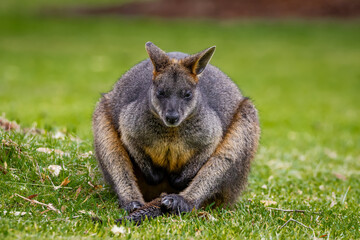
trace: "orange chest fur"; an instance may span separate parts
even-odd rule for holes
[[[176,137],[172,137],[174,138],[162,139],[153,142],[151,146],[144,147],[146,154],[150,156],[154,164],[161,167],[165,168],[169,171],[177,171],[193,157],[195,153],[195,149],[191,148],[183,141]]]

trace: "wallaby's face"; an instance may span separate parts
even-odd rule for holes
[[[179,66],[178,67],[175,63],[162,73],[158,74],[154,79],[150,95],[152,107],[155,112],[159,116],[166,126],[173,127],[180,125],[194,110],[196,108],[198,95],[197,85],[192,76]]]
[[[149,42],[146,45],[146,49],[154,66],[154,72],[153,81],[150,94],[151,109],[163,122],[167,127],[174,127],[178,126],[194,112],[198,104],[198,97],[199,95],[197,86],[198,76],[205,68],[211,57],[216,47],[214,47],[207,49],[197,54],[189,56],[180,60],[171,59],[160,49],[153,44]]]

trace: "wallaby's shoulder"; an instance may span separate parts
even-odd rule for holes
[[[214,66],[209,64],[199,78],[199,87],[204,99],[204,100],[209,107],[216,112],[222,122],[223,126],[227,126],[230,122],[233,115],[239,103],[243,97],[240,90],[232,80],[224,73],[218,68]]]
[[[152,77],[152,65],[150,60],[147,59],[137,64],[125,73],[115,84],[113,89],[110,93],[109,97],[113,98],[115,97],[119,101],[124,101],[124,104],[139,99],[150,86]]]

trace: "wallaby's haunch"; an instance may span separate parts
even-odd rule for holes
[[[242,96],[238,88],[223,72],[208,63],[215,50],[215,46],[193,55],[176,52],[166,53],[149,41],[145,46],[150,58],[136,65],[121,77],[112,90],[100,99],[93,116],[94,141],[96,156],[105,178],[115,191],[119,199],[120,206],[131,213],[135,213],[138,220],[145,216],[154,217],[166,212],[174,213],[187,212],[213,203],[217,206],[228,206],[235,202],[246,185],[251,162],[257,149],[260,132],[257,111],[249,99]],[[147,211],[145,203],[157,198]]]

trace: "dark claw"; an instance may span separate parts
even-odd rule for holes
[[[162,212],[162,210],[160,206],[161,204],[161,198],[157,198],[152,201],[148,203],[147,203],[138,209],[129,214],[129,215],[119,219],[115,220],[116,223],[122,223],[126,221],[136,223],[134,224],[139,225],[146,219],[148,219],[155,218],[164,214],[166,212]]]
[[[161,206],[163,209],[163,211],[167,211],[173,214],[179,214],[183,212],[190,212],[192,208],[191,207],[185,199],[181,196],[177,194],[171,194],[164,196],[161,201]]]
[[[137,210],[143,206],[143,204],[138,201],[133,201],[131,202],[124,207],[125,210],[129,213],[131,213]]]

